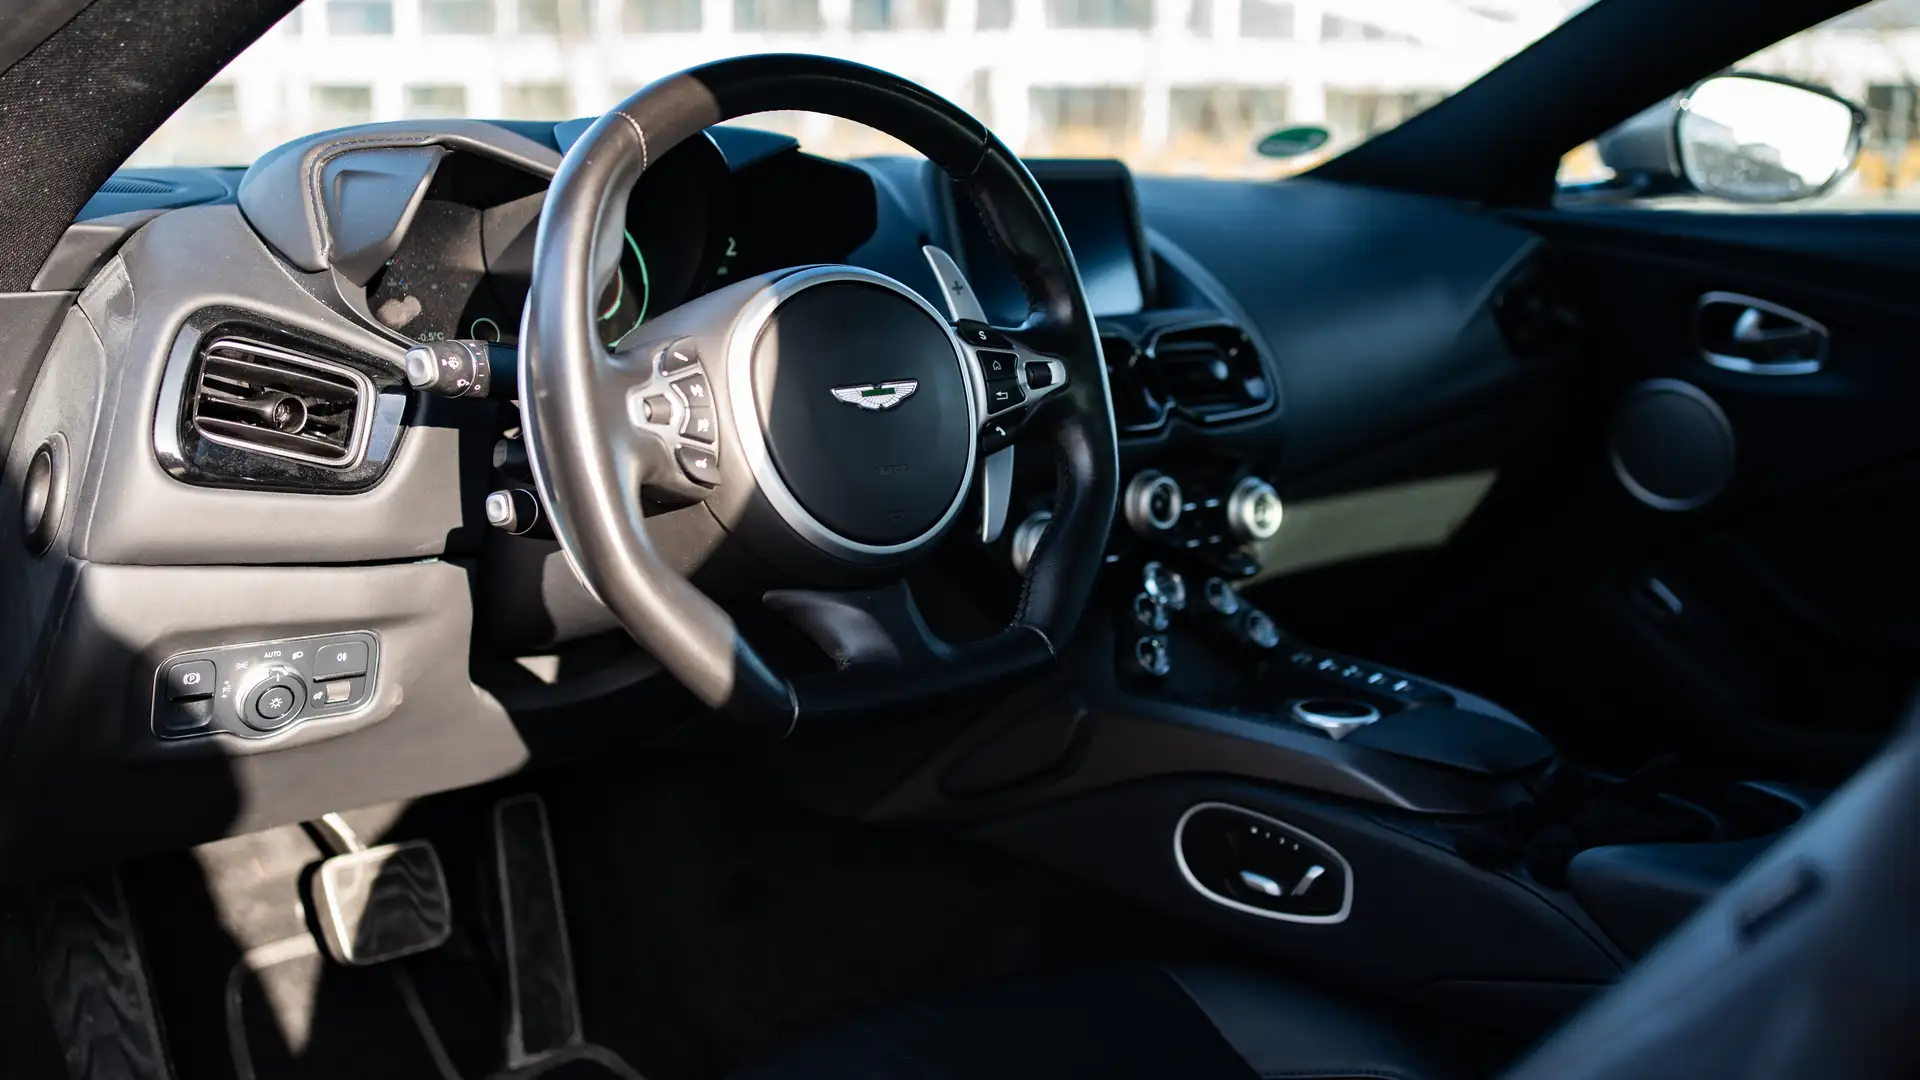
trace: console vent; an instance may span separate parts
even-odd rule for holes
[[[218,443],[326,466],[343,467],[356,462],[363,450],[375,392],[369,378],[347,366],[249,338],[224,335],[204,347],[189,401],[189,422],[202,437]]]
[[[1227,323],[1170,329],[1156,336],[1148,347],[1148,357],[1173,405],[1201,423],[1218,423],[1252,416],[1270,408],[1274,400],[1273,390],[1253,343],[1242,330]]]
[[[1491,302],[1494,318],[1513,353],[1522,359],[1537,356],[1571,340],[1579,329],[1579,318],[1555,265],[1542,255],[1527,260],[1496,292]]]
[[[1137,433],[1155,430],[1163,424],[1169,407],[1159,380],[1150,366],[1143,363],[1144,356],[1132,339],[1108,333],[1100,339],[1113,401],[1116,422],[1123,433]]]

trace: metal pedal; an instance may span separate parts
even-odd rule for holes
[[[416,840],[337,855],[322,862],[311,880],[311,898],[326,948],[337,962],[364,967],[432,949],[444,943],[451,934],[451,914],[447,887],[440,860],[429,841]]]
[[[556,863],[544,803],[538,795],[530,794],[501,801],[494,806],[495,840],[508,964],[511,1005],[508,1038],[508,1066],[515,1069],[584,1043]]]

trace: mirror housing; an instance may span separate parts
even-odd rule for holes
[[[1827,90],[1771,75],[1735,72],[1713,76],[1625,121],[1595,141],[1601,159],[1615,177],[1592,191],[1595,196],[1626,199],[1672,194],[1699,194],[1747,204],[1774,204],[1813,198],[1828,191],[1850,171],[1859,153],[1866,116],[1862,108]]]

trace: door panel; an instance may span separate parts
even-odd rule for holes
[[[1894,722],[1920,668],[1920,575],[1906,522],[1920,488],[1920,216],[1614,210],[1515,214],[1548,240],[1585,319],[1579,413],[1562,440],[1561,492],[1539,498],[1542,514],[1505,543],[1473,603],[1409,635],[1407,647],[1433,656],[1442,676],[1484,689],[1570,745],[1627,768],[1665,750],[1755,776],[1834,781],[1850,771]],[[1818,370],[1790,376],[1711,364],[1702,349],[1701,298],[1717,292],[1755,298],[1819,324],[1829,335]],[[1638,454],[1655,473],[1701,455],[1716,411],[1731,439],[1731,468],[1724,489],[1702,501],[1648,499],[1621,478],[1620,458]],[[1692,405],[1623,420],[1622,406],[1653,379],[1653,393],[1685,383]],[[1705,336],[1723,345],[1738,313],[1710,312]],[[1749,333],[1787,326],[1769,316]]]

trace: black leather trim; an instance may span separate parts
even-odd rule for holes
[[[701,699],[765,729],[784,732],[805,712],[840,716],[959,690],[1046,663],[1076,628],[1094,586],[1118,488],[1117,445],[1097,336],[1068,246],[1040,188],[1017,158],[968,114],[926,89],[888,73],[820,56],[770,55],[725,59],[647,86],[589,128],[569,150],[545,202],[521,357],[529,443],[560,536],[587,581],[627,628]],[[628,189],[647,167],[677,144],[720,121],[771,108],[822,112],[868,124],[908,143],[963,182],[1018,272],[1034,315],[1018,332],[1036,348],[1060,357],[1068,367],[1068,386],[1031,418],[1060,445],[1061,499],[1049,537],[1034,560],[1015,622],[995,638],[966,646],[926,650],[937,663],[904,680],[899,665],[855,666],[799,695],[761,662],[724,612],[664,562],[647,540],[635,494],[644,469],[599,438],[608,409],[596,399],[585,360],[600,352],[588,317],[591,284],[612,271]]]
[[[1433,1080],[1444,1075],[1399,1032],[1342,1002],[1250,972],[1194,968],[1174,972],[1129,968],[1047,974],[908,1003],[820,1033],[741,1073],[734,1080],[843,1080],[1055,1080],[1093,1076],[1108,1080],[1248,1080],[1252,1077],[1327,1080]]]
[[[1205,967],[1185,967],[1166,971],[1261,1078],[1379,1078],[1383,1080],[1426,1080],[1447,1075],[1401,1032],[1328,996],[1242,970]]]
[[[1623,951],[1634,958],[1644,954],[1734,878],[1776,840],[1773,836],[1717,843],[1661,843],[1601,846],[1578,853],[1567,866],[1568,885],[1577,900]]]
[[[1609,991],[1507,1074],[1507,1080],[1685,1080],[1700,1077],[1811,1077],[1877,1080],[1920,1076],[1920,945],[1920,861],[1915,858],[1915,822],[1920,821],[1920,708],[1878,757],[1786,834]]]

